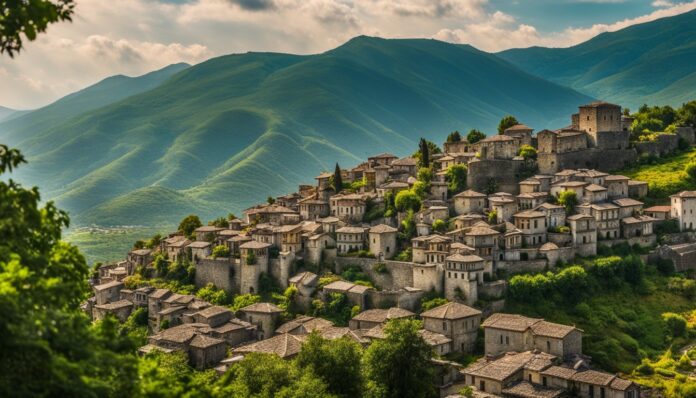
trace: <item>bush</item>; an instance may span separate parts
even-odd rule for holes
[[[415,212],[419,211],[421,207],[421,199],[416,193],[411,190],[404,190],[399,192],[396,196],[395,201],[395,206],[397,210],[401,212],[411,210]]]
[[[196,294],[197,297],[210,303],[216,305],[221,305],[228,304],[228,297],[225,291],[221,289],[216,288],[212,283],[208,283],[205,287],[201,288]]]
[[[653,375],[655,372],[654,368],[649,364],[647,363],[643,363],[638,366],[635,369],[637,373],[644,375]]]
[[[432,228],[434,232],[442,233],[447,231],[447,224],[444,220],[438,219],[436,219],[432,224]]]
[[[213,248],[212,252],[212,256],[215,258],[228,258],[230,255],[230,251],[228,246],[226,245],[218,245]]]
[[[696,181],[696,162],[692,161],[692,162],[687,163],[684,170],[685,172],[692,181]]]
[[[446,304],[448,301],[447,299],[440,297],[436,297],[425,301],[421,300],[421,311],[427,311],[433,308]]]
[[[687,323],[685,319],[681,315],[673,313],[663,313],[662,316],[667,332],[672,336],[675,337],[685,336],[687,328]]]
[[[373,270],[378,273],[383,274],[389,273],[389,271],[385,263],[377,263],[373,266]]]

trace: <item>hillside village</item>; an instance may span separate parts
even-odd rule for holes
[[[357,166],[319,174],[315,183],[245,210],[243,216],[197,227],[189,234],[179,230],[162,238],[155,247],[133,249],[122,262],[101,265],[93,281],[94,295],[82,307],[95,321],[111,314],[123,322],[138,308],[146,309],[150,334],[141,351],[186,352],[193,367],[222,371],[251,352],[274,353],[285,359],[296,356],[308,334],[315,332],[328,339],[349,338],[364,346],[384,337],[384,327],[391,319],[422,319],[421,337],[433,348],[433,362],[441,371],[434,382],[443,396],[455,395],[465,386],[471,386],[475,397],[557,397],[572,392],[582,397],[639,398],[640,386],[624,378],[594,369],[591,358],[582,352],[583,331],[575,327],[503,312],[508,275],[548,270],[579,257],[597,256],[599,246],[627,245],[646,249],[645,260],[670,259],[678,271],[696,268],[696,243],[692,242],[696,213],[696,192],[685,191],[671,196],[669,205],[643,206],[649,184],[608,172],[635,163],[641,153],[665,154],[676,150],[681,143],[695,144],[694,128],[682,126],[652,142],[630,142],[632,119],[617,105],[595,101],[579,107],[566,128],[538,131],[519,122],[474,143],[453,133],[437,152],[423,139],[420,152],[403,159],[388,153],[376,154]],[[301,315],[288,320],[287,309],[270,302],[255,302],[234,310],[199,298],[150,285],[141,277],[136,287],[130,281],[137,275],[158,276],[160,262],[193,264],[196,288],[214,287],[232,295],[255,295],[265,290],[269,279],[283,289],[292,288],[292,305],[304,314],[341,296],[352,310],[346,326],[318,316]],[[658,244],[656,228],[664,223],[673,223],[682,233],[669,244]],[[485,355],[466,367],[445,356],[472,354],[480,345]],[[423,297],[444,297],[446,303],[420,312]],[[362,274],[360,281],[340,278],[346,271]]]

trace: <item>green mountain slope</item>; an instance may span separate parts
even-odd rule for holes
[[[177,63],[138,77],[130,77],[122,75],[111,76],[93,85],[64,97],[46,106],[31,112],[27,112],[18,117],[13,116],[0,125],[0,137],[5,142],[12,144],[19,142],[26,142],[30,138],[37,138],[35,142],[45,144],[47,148],[53,146],[55,142],[44,141],[40,139],[41,133],[70,118],[121,100],[130,96],[150,90],[159,85],[173,75],[191,66],[184,63]],[[3,119],[0,113],[0,122]]]
[[[16,112],[18,112],[16,110],[9,108],[1,106],[0,107],[0,121],[1,121],[7,118]]]
[[[501,117],[510,113],[538,129],[567,124],[568,115],[591,98],[528,74],[501,59],[468,46],[454,45],[432,40],[393,40],[359,37],[327,53],[308,56],[266,53],[251,53],[218,57],[181,71],[157,87],[109,105],[79,115],[21,140],[17,146],[26,151],[31,161],[19,177],[42,185],[42,190],[72,212],[77,224],[95,223],[104,225],[170,223],[193,211],[205,218],[238,211],[269,196],[294,190],[300,182],[310,182],[322,170],[332,169],[335,161],[350,167],[373,153],[390,151],[402,156],[410,153],[421,135],[439,142],[452,130],[466,131],[473,126],[492,133]]]
[[[497,55],[530,73],[575,89],[588,95],[622,104],[634,108],[643,103],[678,105],[685,101],[696,97],[696,42],[696,10],[683,14],[629,27],[615,32],[601,34],[586,42],[569,48],[544,48],[538,47],[506,50]]]

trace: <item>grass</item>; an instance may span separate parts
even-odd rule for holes
[[[658,158],[648,164],[643,164],[634,166],[621,170],[615,172],[615,174],[621,174],[636,180],[644,181],[649,184],[649,192],[645,204],[663,203],[668,201],[669,195],[685,190],[692,190],[696,189],[696,182],[688,178],[684,170],[686,165],[692,161],[696,161],[696,147],[673,156],[662,158]]]
[[[135,241],[149,238],[157,233],[161,233],[175,229],[173,226],[153,227],[143,227],[133,226],[131,227],[87,227],[69,230],[64,233],[64,240],[77,246],[85,257],[90,265],[99,262],[105,263],[112,261],[117,261],[125,259],[127,253],[132,247]]]

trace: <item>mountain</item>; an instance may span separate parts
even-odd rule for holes
[[[374,153],[389,151],[401,156],[411,153],[421,135],[440,143],[450,131],[476,127],[492,134],[501,117],[510,113],[538,129],[565,125],[570,114],[591,98],[526,73],[500,58],[467,46],[422,39],[389,40],[360,36],[329,52],[307,56],[271,53],[250,53],[217,57],[176,73],[157,87],[106,106],[83,113],[20,140],[16,145],[27,153],[30,162],[20,175],[24,180],[42,184],[42,191],[70,211],[76,224],[96,223],[101,225],[171,223],[192,212],[208,219],[231,211],[237,212],[272,195],[280,195],[296,189],[298,183],[310,183],[321,170],[332,170],[336,160],[344,167],[353,166]],[[0,139],[7,135],[0,124]]]
[[[686,13],[628,27],[619,31],[601,34],[590,40],[570,48],[548,48],[536,47],[506,50],[497,55],[524,70],[535,75],[575,89],[590,96],[625,105],[634,109],[644,103],[677,106],[686,101],[696,99],[696,67],[696,10]]]
[[[17,110],[1,106],[0,107],[0,121],[5,120],[9,118],[19,112],[23,112]]]
[[[122,75],[111,76],[99,82],[84,89],[66,96],[46,106],[31,112],[26,112],[18,117],[5,118],[5,122],[0,124],[0,137],[7,143],[24,142],[31,137],[39,137],[41,133],[70,118],[121,100],[130,96],[150,90],[159,85],[173,75],[189,67],[187,63],[177,63],[135,78]],[[43,142],[49,146],[53,146],[55,142]],[[0,123],[2,118],[0,113]]]

